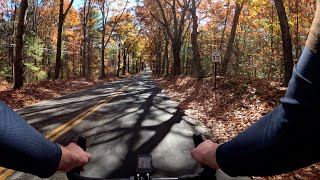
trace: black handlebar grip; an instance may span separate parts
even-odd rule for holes
[[[194,133],[193,135],[193,139],[195,146],[196,147],[204,141],[202,136],[201,133]]]
[[[82,179],[78,177],[82,177],[80,175],[81,168],[76,168],[72,170],[71,171],[66,173],[69,180],[76,179]],[[77,143],[77,145],[83,149],[85,152],[86,150],[86,139],[82,136],[78,136]]]
[[[215,177],[216,170],[211,168],[207,165],[202,165],[203,169],[204,170],[200,173],[200,177],[199,179],[207,179],[216,180],[216,175]],[[193,139],[195,146],[196,147],[204,141],[204,140],[201,133],[194,133],[193,135]],[[199,178],[195,178],[197,179]]]
[[[86,151],[86,140],[83,136],[79,136],[77,140],[77,145],[80,147],[85,151]]]

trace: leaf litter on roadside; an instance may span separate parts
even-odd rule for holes
[[[17,109],[37,103],[45,100],[49,100],[60,96],[68,94],[94,86],[100,84],[112,81],[119,79],[118,77],[108,77],[101,80],[93,80],[84,78],[80,78],[67,80],[45,81],[37,83],[27,84],[25,88],[21,90],[16,90],[15,92],[12,88],[14,85],[2,82],[0,85],[2,85],[0,91],[0,100],[4,102],[13,109]]]
[[[214,78],[210,77],[198,81],[196,78],[181,76],[176,77],[164,78],[154,77],[154,79],[159,86],[170,96],[179,103],[182,108],[184,108],[187,115],[193,117],[201,123],[210,129],[217,142],[222,143],[232,139],[234,137],[246,129],[279,104],[279,99],[285,94],[286,88],[280,87],[279,83],[258,79],[250,79],[239,77],[232,78],[218,77],[217,80],[217,89],[214,88]],[[252,179],[264,179],[271,180],[286,179],[290,180],[297,179],[320,179],[320,163],[318,163],[296,171],[275,176],[259,177],[252,177]]]

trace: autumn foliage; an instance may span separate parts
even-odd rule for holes
[[[245,129],[278,104],[278,99],[283,95],[292,71],[292,66],[298,61],[308,35],[316,7],[316,1],[308,0],[187,0],[76,0],[21,0],[0,0],[0,99],[14,108],[20,108],[44,100],[50,99],[70,92],[113,80],[123,76],[137,74],[147,66],[150,66],[157,82],[170,95],[176,99],[189,115],[194,117],[209,127],[219,142],[225,142]],[[270,178],[301,179],[316,179],[320,176],[318,165],[313,165],[300,171]],[[217,52],[220,56],[221,62],[213,62],[212,52]],[[217,89],[215,89],[214,81],[218,74]],[[25,16],[23,10],[28,10]]]
[[[163,90],[163,92],[171,96],[174,100],[178,101],[180,106],[184,109],[186,114],[191,117],[198,120],[198,122],[208,128],[217,142],[222,143],[231,139],[246,129],[279,104],[279,99],[284,95],[286,88],[279,86],[279,83],[275,82],[258,79],[238,78],[240,77],[230,78],[218,77],[217,89],[214,88],[214,78],[206,78],[199,81],[195,78],[179,76],[181,77],[167,78],[169,79],[156,77],[154,79]],[[320,176],[320,164],[318,163],[295,171],[275,176],[259,177],[251,177],[255,180],[274,180],[283,179],[287,180],[296,179],[318,179]]]

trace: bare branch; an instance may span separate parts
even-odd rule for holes
[[[179,0],[177,0],[178,5],[182,8],[184,7],[184,4],[183,6]]]
[[[156,0],[157,3],[160,9],[161,14],[164,22],[164,26],[166,29],[168,33],[168,36],[171,38],[169,39],[173,39],[173,35],[171,33],[169,28],[169,24],[166,17],[164,10],[160,2],[160,0]],[[174,8],[174,4],[175,4],[174,2],[173,6]]]
[[[73,4],[74,0],[71,0],[71,1],[65,12],[64,14],[63,12],[63,20],[64,20],[67,14],[71,8],[72,4]]]
[[[181,37],[183,37],[183,41],[184,41],[189,31],[191,23],[191,21],[189,21],[187,28],[184,35]]]
[[[108,5],[107,11],[105,15],[104,24],[106,24],[109,16],[109,13],[110,9]]]
[[[186,13],[188,10],[188,8],[190,4],[190,0],[188,0],[188,2],[185,1],[186,5],[185,3],[182,11],[181,14],[181,16],[179,26],[179,31],[178,31],[180,36],[182,36],[183,30],[185,24],[185,20],[187,20],[183,17],[185,17]]]
[[[159,22],[161,25],[166,26],[164,22],[163,22],[156,16],[150,11],[149,10],[150,15],[158,22]]]
[[[197,9],[199,7],[202,1],[203,0],[199,0],[197,4],[196,5]]]
[[[87,0],[85,0],[84,9],[84,23],[87,24],[89,20],[89,15],[91,12],[91,0],[88,0],[88,9],[85,7],[87,6],[86,3],[87,5]],[[86,10],[86,8],[87,9],[87,13]]]
[[[164,1],[172,8],[173,5],[167,0]]]
[[[111,38],[111,36],[116,26],[120,20],[123,14],[124,14],[124,10],[125,11],[127,6],[129,2],[129,0],[127,0],[125,5],[121,13],[115,21],[110,32],[108,36],[108,38],[105,44],[103,45],[106,46],[107,45]]]

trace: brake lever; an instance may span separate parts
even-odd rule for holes
[[[202,165],[203,169],[202,173],[201,171],[200,173],[200,177],[207,179],[217,180],[216,179],[216,175],[215,177],[216,171],[216,170],[212,168],[207,165]],[[204,141],[202,135],[199,133],[194,133],[193,135],[193,139],[195,146],[196,147]]]

